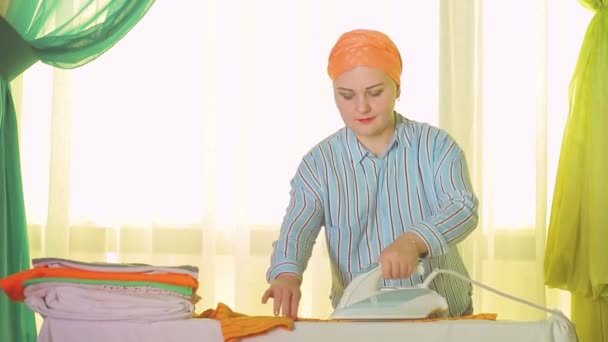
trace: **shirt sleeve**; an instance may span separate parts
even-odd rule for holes
[[[280,273],[291,273],[297,276],[300,280],[310,258],[312,249],[323,223],[323,210],[320,192],[320,182],[315,172],[314,161],[308,154],[302,161],[291,183],[290,200],[285,217],[281,226],[278,240],[273,243],[273,252],[271,256],[271,263],[266,275],[267,281],[273,281]]]
[[[434,256],[447,253],[449,246],[458,243],[468,236],[477,226],[478,220],[478,200],[473,191],[464,153],[453,139],[444,132],[440,132],[434,148],[434,160],[432,169],[434,185],[440,209],[433,215],[422,221],[416,222],[411,229],[422,238],[428,249],[428,256]]]

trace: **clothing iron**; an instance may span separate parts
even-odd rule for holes
[[[435,312],[446,311],[448,307],[446,299],[427,287],[432,279],[428,279],[424,283],[411,287],[380,287],[380,282],[382,275],[380,266],[372,263],[366,270],[354,278],[346,288],[340,301],[330,318],[335,319],[362,320],[382,320],[415,319],[425,318]],[[417,272],[424,275],[424,270],[420,264]],[[437,274],[433,273],[431,278]]]

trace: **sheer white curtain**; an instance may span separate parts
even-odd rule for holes
[[[332,100],[331,85],[325,71],[328,52],[340,33],[360,26],[386,31],[401,49],[404,61],[403,92],[396,108],[408,117],[442,126],[450,131],[467,151],[470,169],[483,206],[479,230],[462,247],[473,279],[542,304],[546,297],[541,271],[547,210],[567,106],[566,89],[587,18],[574,0],[534,1],[389,1],[221,1],[217,0],[173,2],[159,0],[136,28],[103,57],[72,72],[36,65],[14,84],[19,94],[22,164],[32,257],[55,256],[94,261],[140,262],[158,264],[190,264],[200,266],[199,311],[221,302],[248,314],[269,314],[272,309],[259,303],[271,249],[288,201],[289,182],[303,154],[320,140],[343,125]],[[304,279],[301,316],[326,317],[331,309],[328,299],[330,276],[323,238],[319,239]],[[538,317],[538,313],[476,289],[476,312],[498,312],[502,318]]]
[[[539,304],[560,309],[569,316],[569,298],[565,292],[545,289],[543,278],[543,261],[546,231],[563,128],[568,111],[567,90],[585,30],[591,16],[574,0],[495,0],[489,1],[470,0],[466,1],[442,1],[442,25],[440,101],[440,124],[454,135],[468,154],[474,185],[481,201],[480,228],[463,244],[462,249],[473,278],[504,291]],[[478,289],[475,294],[476,311],[498,312],[502,318],[525,320],[543,318],[545,313]]]
[[[403,95],[397,109],[415,119],[437,124],[439,1],[375,1],[372,7],[368,1],[215,1],[158,1],[136,28],[103,57],[75,71],[60,71],[38,64],[24,75],[21,120],[21,148],[32,256],[60,256],[86,260],[196,265],[200,267],[200,311],[222,301],[237,310],[252,314],[270,314],[272,308],[258,303],[266,286],[265,275],[271,249],[288,202],[289,183],[302,156],[316,143],[342,126],[326,72],[327,55],[340,33],[363,26],[388,32],[401,49],[405,63]],[[323,241],[319,241],[303,284],[302,316],[325,317],[330,311],[329,293],[330,275]]]

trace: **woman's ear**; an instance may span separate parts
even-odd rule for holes
[[[400,85],[397,85],[396,88],[396,99],[399,99],[401,94],[401,90]]]

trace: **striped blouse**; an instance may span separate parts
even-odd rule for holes
[[[427,124],[410,120],[396,113],[396,130],[392,142],[384,155],[377,157],[358,142],[351,129],[343,128],[321,142],[304,156],[291,183],[290,201],[281,228],[278,240],[273,243],[274,249],[267,275],[269,282],[281,273],[292,273],[302,277],[321,227],[325,227],[325,232],[333,277],[330,297],[335,308],[345,288],[356,274],[371,263],[376,262],[380,253],[402,234],[412,231],[418,234],[426,244],[429,252],[421,261],[428,275],[434,268],[448,269],[468,275],[459,253],[455,245],[471,233],[477,225],[477,198],[473,192],[463,151],[445,131]],[[450,317],[471,313],[471,285],[453,276],[441,275],[433,280],[431,287],[447,299]],[[383,280],[385,286],[411,286],[422,282],[423,278],[416,273],[407,279]]]

